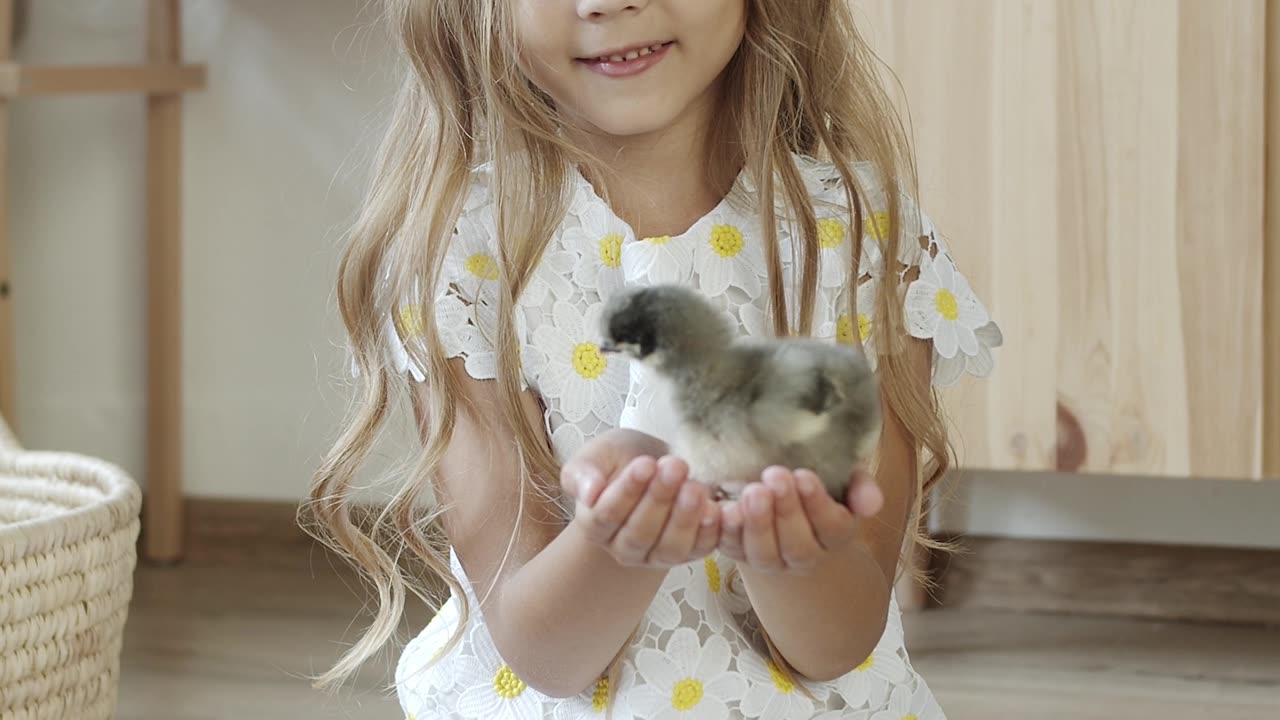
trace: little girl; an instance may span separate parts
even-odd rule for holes
[[[913,199],[913,169],[905,138],[844,0],[394,0],[387,12],[408,65],[373,186],[340,268],[338,298],[362,386],[351,422],[317,476],[310,507],[326,538],[366,574],[379,595],[376,620],[321,684],[346,679],[390,640],[410,592],[439,610],[403,651],[395,676],[400,701],[410,718],[766,718],[772,720],[944,717],[908,657],[893,589],[904,548],[918,542],[922,499],[952,463],[933,387],[989,372],[1000,334]],[[743,335],[809,335],[862,348],[880,376],[886,421],[871,469],[856,473],[847,497],[831,498],[806,468],[770,468],[735,501],[716,501],[669,452],[670,401],[643,368],[599,351],[598,312],[620,287],[685,283],[716,303]],[[356,477],[396,407],[411,408],[423,451],[372,529],[350,513]],[[442,604],[427,591],[423,576],[442,578],[449,594]]]

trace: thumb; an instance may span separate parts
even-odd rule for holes
[[[614,473],[619,461],[615,447],[610,442],[592,441],[583,446],[566,462],[561,471],[561,481],[564,492],[589,508],[597,501],[609,477]]]

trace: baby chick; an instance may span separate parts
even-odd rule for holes
[[[623,289],[610,298],[601,315],[602,351],[629,354],[668,382],[678,427],[672,434],[671,450],[689,464],[691,478],[736,497],[748,482],[758,481],[765,468],[774,465],[814,471],[834,498],[843,501],[854,466],[869,455],[881,429],[879,386],[864,356],[855,348],[807,338],[753,338],[737,336],[722,312],[695,291],[675,284]]]

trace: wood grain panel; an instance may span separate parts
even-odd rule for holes
[[[1263,0],[1232,0],[1224,4],[1185,0],[1180,3],[1179,64],[1177,239],[1182,331],[1189,422],[1187,439],[1191,476],[1243,478],[1260,478],[1262,457],[1259,435],[1262,383],[1262,280],[1263,242],[1265,6]]]
[[[1268,0],[1266,24],[1267,69],[1265,83],[1267,124],[1266,131],[1267,152],[1264,269],[1264,296],[1263,315],[1265,347],[1263,351],[1265,395],[1264,404],[1265,415],[1263,424],[1264,472],[1267,477],[1280,479],[1280,0]]]
[[[1005,337],[992,378],[976,382],[968,379],[944,394],[952,431],[962,465],[1003,469],[1052,467],[1055,443],[1053,383],[1045,380],[1055,368],[1056,307],[1054,265],[1056,254],[1054,104],[1052,89],[1041,80],[1055,71],[1053,5],[1031,0],[973,3],[882,0],[855,0],[854,7],[868,40],[891,71],[889,83],[901,82],[899,109],[910,120],[920,173],[921,205],[947,238],[956,261],[1000,321]]]
[[[1058,392],[1063,408],[1080,423],[1086,441],[1082,466],[1073,469],[1094,472],[1119,471],[1131,474],[1186,467],[1185,445],[1170,439],[1186,437],[1183,380],[1176,256],[1174,249],[1177,146],[1177,46],[1178,10],[1176,4],[1082,0],[1058,4],[1060,72],[1058,77],[1060,172]]]
[[[944,558],[939,580],[944,589],[940,603],[947,608],[979,608],[1130,616],[1166,619],[1280,625],[1280,551],[1143,544],[1102,543],[971,537],[960,541],[966,551]]]
[[[1262,298],[1263,1],[1084,0],[954,3],[937,0],[854,0],[868,39],[900,81],[912,121],[925,207],[952,241],[957,259],[1006,331],[994,377],[947,393],[967,467],[1256,479],[1261,472]]]

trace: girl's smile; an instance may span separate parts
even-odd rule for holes
[[[666,55],[669,48],[674,45],[674,41],[666,41],[608,51],[593,57],[576,59],[578,63],[592,71],[608,77],[617,78],[631,77],[644,72],[660,62]]]

